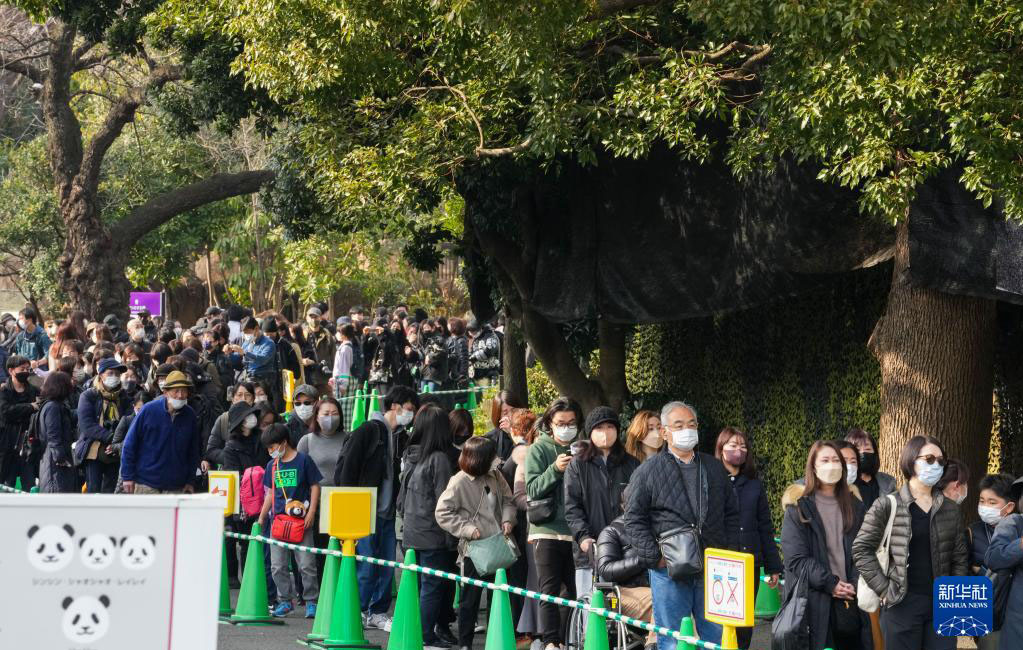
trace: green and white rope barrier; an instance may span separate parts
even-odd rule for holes
[[[406,570],[456,581],[478,587],[493,590],[498,590],[544,602],[595,613],[603,617],[659,634],[709,650],[722,650],[720,645],[683,635],[677,630],[655,625],[603,608],[593,607],[583,602],[567,599],[509,585],[501,585],[415,564],[409,565],[399,562],[364,556],[356,554],[356,560],[362,562]],[[224,531],[225,536],[240,540],[253,540],[287,549],[322,555],[342,556],[342,552],[304,546],[284,542],[270,538]]]

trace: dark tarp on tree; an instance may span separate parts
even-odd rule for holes
[[[851,271],[887,259],[895,230],[881,220],[858,213],[855,192],[816,180],[815,170],[782,160],[775,171],[741,183],[722,161],[699,163],[682,160],[663,147],[641,160],[602,158],[597,165],[588,167],[565,163],[526,182],[462,184],[469,229],[495,227],[487,221],[496,203],[507,202],[501,209],[517,231],[507,242],[521,252],[523,265],[532,276],[531,289],[524,297],[534,309],[555,323],[597,316],[621,323],[665,322],[744,308],[800,293],[816,285],[815,274]],[[1023,301],[1019,248],[1020,229],[986,211],[946,173],[925,187],[911,221],[913,241],[912,281],[944,291]],[[486,310],[486,301],[474,299],[474,305]]]

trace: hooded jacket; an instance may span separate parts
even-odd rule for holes
[[[882,540],[891,508],[891,500],[878,498],[867,513],[852,548],[858,571],[867,583],[885,602],[887,608],[901,602],[906,592],[910,542],[912,534],[909,506],[914,500],[906,483],[895,495],[897,508],[891,534],[889,567],[887,576],[882,573],[875,554]],[[940,490],[934,489],[932,493],[932,505],[929,512],[931,559],[934,576],[964,576],[968,574],[969,557],[961,514],[954,501],[944,498]]]
[[[786,585],[794,585],[799,575],[805,573],[808,583],[806,620],[809,626],[810,639],[809,650],[822,650],[827,647],[828,633],[830,624],[832,593],[841,578],[831,572],[828,556],[827,539],[823,522],[812,496],[804,496],[805,486],[796,484],[788,487],[781,498],[784,512],[781,538],[782,554],[784,558]],[[853,560],[853,541],[863,521],[863,506],[858,498],[853,498],[853,524],[843,537],[845,561],[846,582],[856,585],[858,577],[857,568]],[[870,623],[865,613],[859,610],[854,599],[846,604],[858,613],[860,620],[860,647],[868,650],[873,647]]]

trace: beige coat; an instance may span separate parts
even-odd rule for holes
[[[479,477],[472,477],[461,470],[453,476],[438,501],[435,510],[435,514],[438,525],[452,535],[459,539],[459,559],[464,555],[464,542],[474,538],[474,533],[478,530],[480,539],[501,533],[501,524],[506,522],[514,525],[516,521],[516,508],[511,491],[504,478],[497,469]],[[489,488],[491,494],[495,495],[492,509],[488,507],[489,499],[484,498],[485,488]]]

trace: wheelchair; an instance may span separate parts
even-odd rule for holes
[[[618,650],[643,650],[645,643],[647,631],[627,625],[619,621],[606,619],[609,642],[609,647]],[[585,639],[586,625],[590,612],[573,607],[569,618],[568,635],[566,642],[566,650],[583,650]],[[620,589],[612,583],[600,582],[594,582],[592,587],[604,593],[604,609],[621,614],[621,596]],[[589,604],[592,594],[578,595],[577,600]]]

